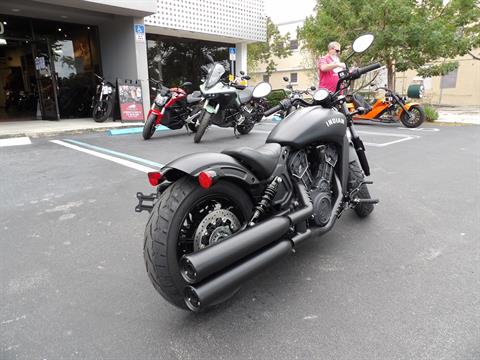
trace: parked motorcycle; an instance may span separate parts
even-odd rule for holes
[[[161,124],[173,130],[179,129],[185,126],[193,132],[197,131],[197,120],[200,114],[201,107],[199,105],[203,98],[199,91],[195,91],[191,94],[187,94],[183,87],[191,86],[191,82],[186,82],[179,88],[168,88],[162,85],[160,81],[150,79],[155,85],[152,89],[156,92],[156,96],[153,102],[143,129],[143,138],[146,140],[150,139],[153,135],[157,126]]]
[[[181,308],[197,311],[231,297],[245,281],[297,248],[308,239],[329,232],[345,209],[352,207],[359,217],[369,216],[378,200],[371,199],[364,176],[370,174],[364,146],[353,126],[352,117],[341,91],[349,87],[351,81],[379,67],[378,63],[340,73],[336,93],[320,88],[314,95],[312,102],[301,99],[284,99],[276,106],[266,111],[265,115],[303,105],[277,125],[269,135],[265,144],[256,149],[244,147],[224,151],[220,153],[200,153],[184,156],[167,164],[160,171],[147,174],[150,182],[158,191],[150,196],[137,193],[139,202],[135,211],[147,210],[151,212],[145,231],[144,257],[148,274],[155,288],[167,301]],[[373,42],[373,34],[366,34],[357,38],[353,44],[354,53],[364,52]],[[347,128],[352,136],[350,141],[347,135]]]
[[[304,99],[310,97],[312,97],[316,89],[315,85],[305,90],[301,90],[295,89],[287,76],[284,76],[283,79],[287,83],[285,92],[290,100],[299,99],[297,98]],[[279,111],[278,113],[282,119],[287,116],[298,108],[302,106],[300,103],[297,107],[292,107],[287,111]]]
[[[350,110],[353,111],[359,107],[365,108],[366,112],[365,114],[358,114],[354,116],[354,120],[370,120],[382,122],[396,122],[400,121],[406,128],[415,128],[421,125],[425,119],[425,111],[422,105],[417,102],[407,102],[407,97],[402,97],[392,90],[385,87],[380,87],[374,90],[385,90],[385,97],[382,99],[377,99],[372,105],[365,101],[362,96],[356,94],[350,95],[348,99],[349,103],[348,105]]]
[[[205,99],[204,105],[198,120],[199,125],[196,133],[194,137],[194,142],[199,143],[209,125],[214,124],[221,127],[233,127],[235,132],[242,134],[248,134],[253,128],[255,124],[263,119],[263,113],[268,106],[265,98],[271,91],[271,85],[263,81],[254,88],[238,84],[234,81],[226,81],[222,79],[228,70],[228,63],[222,62],[215,62],[211,56],[207,54],[210,64],[202,66],[202,70],[207,71],[204,83],[200,85],[200,90]],[[251,78],[242,74],[241,79],[246,80]]]
[[[112,83],[107,81],[96,73],[93,74],[100,80],[100,84],[97,86],[96,95],[92,99],[92,107],[93,111],[92,115],[93,119],[97,122],[103,122],[110,116],[112,111],[115,98],[115,87]]]

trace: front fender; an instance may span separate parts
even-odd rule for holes
[[[421,104],[417,102],[412,102],[408,103],[404,105],[407,110],[411,110],[409,109],[413,106],[421,106]],[[401,109],[402,111],[400,112],[403,112],[403,109]]]
[[[208,170],[215,171],[219,179],[226,178],[249,185],[259,184],[260,182],[256,176],[235,159],[228,155],[220,153],[196,153],[183,156],[165,165],[160,171],[167,180],[173,182],[186,175],[194,177],[198,176],[200,172]]]

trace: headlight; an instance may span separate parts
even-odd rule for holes
[[[217,63],[209,70],[209,71],[205,85],[207,89],[212,87],[216,84],[217,84],[221,77],[225,72],[224,68],[221,64]]]
[[[167,96],[163,96],[159,94],[158,94],[154,100],[156,105],[158,106],[162,106],[168,101],[169,97]]]

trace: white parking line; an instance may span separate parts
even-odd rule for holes
[[[138,164],[134,162],[123,159],[88,149],[59,140],[51,140],[50,142],[69,148],[75,150],[113,162],[133,169],[147,173],[156,171],[158,170],[142,165]]]
[[[14,138],[0,139],[0,147],[5,147],[23,145],[27,145],[31,144],[31,141],[29,137],[16,137]]]

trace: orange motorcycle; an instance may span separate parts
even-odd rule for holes
[[[382,99],[377,99],[373,105],[368,103],[363,97],[357,94],[352,94],[347,96],[348,106],[351,113],[360,107],[364,108],[363,114],[359,114],[354,115],[353,120],[370,120],[382,122],[396,122],[400,121],[406,128],[415,128],[421,125],[425,119],[425,111],[421,104],[416,102],[407,102],[407,97],[401,97],[393,90],[384,87],[380,87],[374,90],[385,90],[385,97]]]

